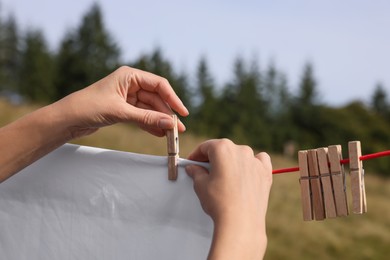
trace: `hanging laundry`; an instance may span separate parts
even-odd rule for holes
[[[167,179],[167,157],[137,154],[89,147],[66,144],[23,170],[11,178],[0,184],[0,259],[37,259],[41,260],[66,259],[190,259],[206,259],[211,242],[213,226],[211,218],[205,214],[193,189],[192,180],[186,175],[183,165],[190,162],[179,158],[179,169],[177,181],[173,182]]]

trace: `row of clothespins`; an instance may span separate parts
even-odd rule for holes
[[[303,216],[304,221],[317,220],[323,220],[326,218],[332,218],[342,216],[347,216],[349,212],[346,190],[346,182],[344,168],[340,162],[342,159],[342,151],[340,145],[333,145],[326,148],[322,148],[300,151],[298,155]],[[361,159],[361,146],[360,141],[353,141],[348,143],[349,157],[350,184],[352,196],[352,211],[357,214],[361,214],[367,212],[367,206],[364,179],[364,171]]]

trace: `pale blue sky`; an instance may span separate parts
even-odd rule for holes
[[[176,68],[194,75],[194,70],[201,55],[205,55],[218,84],[226,83],[231,77],[233,60],[239,54],[249,61],[256,57],[264,69],[272,59],[278,68],[286,73],[291,91],[296,91],[304,62],[313,61],[321,95],[323,101],[332,104],[342,104],[353,99],[359,99],[368,101],[377,81],[382,82],[390,94],[390,5],[390,1],[366,0],[321,1],[313,0],[275,0],[271,1],[251,0],[199,0],[195,1],[181,0],[142,0],[138,1],[102,0],[98,1],[101,5],[107,26],[122,49],[124,61],[133,60],[141,53],[148,53],[159,45],[164,51],[166,56],[174,63]],[[62,1],[56,0],[0,0],[2,14],[13,12],[23,28],[30,26],[42,28],[52,47],[56,47],[67,29],[76,27],[80,22],[81,17],[92,4],[93,0]]]

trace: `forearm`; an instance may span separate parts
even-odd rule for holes
[[[57,108],[57,103],[41,108],[0,129],[0,182],[5,180],[22,169],[71,139],[71,134],[66,123],[66,117],[61,114],[61,110]]]
[[[208,259],[210,260],[229,259],[263,259],[265,252],[267,243],[267,239],[264,225],[258,225],[257,228],[247,221],[246,222],[235,220],[231,223],[225,222],[220,222],[215,224],[213,238]]]

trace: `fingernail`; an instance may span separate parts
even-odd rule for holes
[[[189,112],[187,108],[185,107],[184,106],[186,113],[186,115],[189,115]]]
[[[159,122],[159,127],[162,129],[172,129],[174,127],[173,122],[173,120],[169,119],[161,119]]]
[[[183,131],[186,131],[186,127],[179,118],[179,121],[183,128]]]

